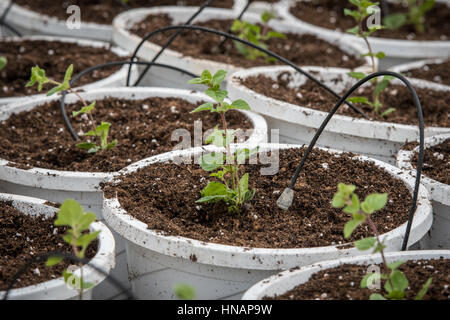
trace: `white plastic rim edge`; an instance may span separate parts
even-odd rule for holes
[[[450,207],[450,185],[448,185],[430,178],[429,178],[422,174],[421,177],[421,182],[427,189],[431,196],[431,199]],[[419,147],[415,147],[412,151],[404,150],[400,150],[397,156],[397,167],[408,171],[412,176],[416,177],[416,169],[412,166],[411,162],[412,158],[415,154],[419,152]],[[425,149],[435,146],[441,143],[450,138],[450,134],[444,134],[431,137],[425,139]]]
[[[9,166],[13,162],[0,158],[0,180],[8,181],[14,183],[27,186],[55,190],[90,192],[98,192],[100,183],[110,177],[118,173],[83,172],[79,172],[52,170],[40,168],[34,168],[27,170],[20,169]],[[132,100],[144,99],[152,97],[160,97],[165,98],[174,97],[184,99],[192,103],[203,101],[213,101],[209,97],[202,93],[179,89],[163,88],[156,88],[134,87],[132,88],[115,88],[112,90],[105,88],[95,89],[80,93],[81,96],[87,100],[99,100],[109,97]],[[264,143],[268,141],[267,133],[268,131],[266,122],[263,117],[255,113],[243,110],[238,111],[242,113],[250,120],[254,128],[254,132],[245,143],[252,144]],[[59,100],[60,96],[45,98],[40,98],[33,101],[14,106],[12,106],[0,114],[0,121],[8,119],[11,114],[31,110],[38,106],[51,101]],[[79,100],[74,95],[67,95],[66,102],[71,103]]]
[[[312,275],[321,271],[337,267],[344,264],[368,265],[381,263],[381,258],[379,254],[366,255],[326,261],[299,268],[298,270],[288,270],[263,280],[251,287],[243,296],[241,300],[260,300],[267,296],[271,297],[283,294],[299,285],[306,283]],[[386,258],[388,262],[401,261],[420,260],[424,259],[428,260],[441,258],[450,259],[450,250],[428,250],[426,251],[415,251],[395,252],[387,253]]]
[[[282,270],[297,265],[299,260],[311,256],[315,259],[319,257],[323,259],[345,255],[351,256],[359,254],[356,248],[346,249],[341,247],[346,245],[340,245],[312,248],[280,249],[269,249],[241,247],[204,242],[177,236],[165,236],[160,233],[148,229],[147,225],[128,214],[121,206],[117,198],[104,199],[103,208],[103,215],[109,226],[130,242],[147,249],[173,257],[185,258],[189,260],[191,255],[195,255],[198,263],[215,265],[224,267],[263,270]],[[432,225],[432,210],[428,194],[425,188],[421,185],[419,190],[418,203],[409,240],[410,246],[422,238]],[[127,174],[156,163],[162,163],[172,160],[176,157],[188,155],[196,155],[213,150],[215,148],[196,148],[179,152],[171,152],[146,159],[124,169],[120,173]],[[361,156],[355,158],[364,161],[372,161],[392,175],[402,180],[411,192],[413,192],[415,180],[407,173],[395,167],[380,161]],[[406,222],[399,227],[383,235],[388,246],[401,247],[406,229]],[[297,145],[261,144],[260,151],[295,148],[302,147]],[[339,155],[343,152],[320,148]],[[240,148],[238,144],[235,148]]]
[[[274,76],[286,71],[295,74],[295,70],[287,66],[274,66],[272,67],[258,67],[240,71],[232,74],[227,88],[230,96],[234,99],[238,98],[243,99],[260,101],[261,103],[257,105],[254,111],[258,113],[298,125],[302,125],[318,129],[323,122],[328,113],[310,108],[299,106],[265,96],[252,90],[244,85],[240,83],[239,79],[244,79],[253,76],[263,75],[267,77]],[[419,131],[417,126],[369,120],[337,114],[335,114],[326,127],[326,131],[340,133],[374,139],[383,139],[401,143],[404,143],[407,138],[410,142],[419,138]],[[304,67],[305,71],[316,72],[315,76],[325,78],[332,76],[340,76],[354,84],[352,79],[347,76],[347,70],[338,68],[308,67]],[[426,127],[424,132],[429,136],[447,132],[450,132],[450,128]],[[432,89],[439,91],[450,90],[450,87],[432,86]],[[420,87],[420,84],[415,84],[416,87]],[[394,80],[398,83],[402,83],[398,81]]]
[[[39,299],[40,297],[50,299],[68,299],[78,296],[78,290],[69,289],[66,285],[63,277],[59,278],[23,288],[13,289],[8,293],[8,299]],[[102,222],[94,222],[91,226],[91,231],[101,231],[98,237],[99,243],[98,251],[90,263],[98,268],[108,274],[115,265],[115,243],[114,238],[110,230]],[[0,201],[12,201],[12,205],[17,209],[26,214],[35,215],[54,216],[58,210],[45,204],[47,200],[43,200],[29,197],[14,195],[0,193]],[[88,266],[82,266],[84,281],[93,283],[97,285],[105,279],[105,275]],[[4,297],[5,291],[0,292],[0,299]],[[78,270],[74,273],[79,276],[81,271]]]

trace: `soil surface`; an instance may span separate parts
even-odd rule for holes
[[[260,169],[267,165],[246,165],[245,169],[250,175],[249,188],[255,190],[256,196],[241,208],[240,213],[229,213],[223,202],[202,205],[195,203],[201,197],[200,192],[210,181],[216,181],[197,165],[180,165],[172,163],[153,165],[126,176],[122,176],[117,184],[108,184],[104,188],[106,198],[118,197],[121,205],[127,213],[147,224],[149,229],[157,230],[166,235],[176,235],[207,242],[257,248],[303,248],[345,244],[343,233],[344,224],[349,220],[349,216],[340,210],[332,208],[331,202],[339,182],[356,184],[358,195],[362,198],[373,192],[389,192],[389,203],[385,209],[372,215],[376,224],[383,234],[406,222],[411,202],[410,193],[403,183],[371,163],[352,160],[351,154],[333,155],[317,149],[312,152],[295,186],[295,196],[292,207],[287,211],[279,209],[276,204],[277,199],[290,181],[305,149],[299,150],[284,150],[279,153],[279,172],[275,175],[262,175]],[[370,235],[366,226],[360,226],[355,232],[352,241]],[[276,155],[272,154],[272,160],[276,160]]]
[[[422,174],[430,178],[445,184],[450,185],[450,138],[440,144],[430,148],[425,149],[423,167]],[[415,168],[417,167],[418,153],[416,153],[412,159],[412,163]]]
[[[409,77],[422,79],[446,85],[450,85],[450,59],[442,63],[434,64],[427,64],[422,67],[417,69],[413,69],[404,73]]]
[[[313,82],[309,80],[303,85],[299,87],[293,87],[289,86],[292,78],[289,72],[279,74],[277,81],[262,75],[255,77],[250,77],[241,80],[241,83],[256,92],[278,100],[313,109],[328,112],[333,108],[338,101],[333,95]],[[374,111],[373,107],[363,104],[354,104],[366,114],[369,119],[394,123],[418,125],[417,112],[410,92],[405,86],[390,84],[387,89],[382,92],[380,96],[380,100],[383,105],[382,110],[386,110],[392,106],[397,110],[383,117]],[[436,127],[450,127],[449,113],[450,95],[450,91],[438,91],[427,89],[415,88],[420,100],[424,116],[425,126]],[[337,113],[357,118],[362,118],[361,115],[345,105],[339,108]],[[372,93],[373,91],[371,87],[366,87],[356,91],[352,96],[364,96],[372,100]],[[335,82],[343,81],[340,76],[336,76]]]
[[[266,42],[268,49],[299,65],[310,65],[339,67],[353,69],[364,64],[364,61],[358,57],[353,57],[343,51],[336,46],[319,39],[312,35],[285,34],[287,39],[273,38]],[[206,59],[242,67],[251,67],[265,65],[280,64],[276,62],[268,62],[266,58],[261,57],[254,60],[247,59],[238,52],[233,41],[229,39],[220,49],[220,44],[223,40],[220,36],[208,33],[197,31],[186,31],[175,40],[169,48],[182,53],[187,56]],[[172,20],[167,14],[149,15],[144,21],[131,27],[130,32],[137,34],[141,37],[145,37],[151,32],[160,28],[173,25]],[[234,20],[210,20],[202,23],[196,23],[196,25],[229,32]],[[151,41],[162,46],[176,31],[168,31],[155,35]]]
[[[326,28],[343,32],[357,25],[352,17],[344,15],[344,9],[347,8],[353,10],[357,7],[352,5],[346,0],[313,0],[311,1],[305,1],[297,2],[290,10],[291,14],[303,21],[309,23]],[[416,40],[450,40],[450,4],[436,3],[435,7],[425,15],[426,23],[425,22],[426,32],[417,34],[413,26],[406,25],[396,30],[389,29],[379,30],[372,35],[376,37],[386,38]],[[407,8],[397,4],[388,4],[388,8],[390,14],[407,12]]]
[[[28,88],[24,87],[29,81],[31,73],[31,68],[37,65],[46,70],[46,76],[57,81],[62,81],[66,70],[70,64],[74,64],[74,75],[90,67],[110,61],[118,61],[125,60],[125,57],[119,57],[107,48],[98,48],[79,46],[74,44],[61,42],[57,41],[53,42],[43,41],[20,41],[6,42],[0,40],[0,56],[6,57],[8,61],[6,66],[0,73],[0,97],[8,97],[15,96],[20,97],[39,93],[36,86]],[[88,74],[77,81],[76,86],[84,85],[96,81],[103,79],[120,69],[120,67],[115,67],[111,68],[104,68]],[[53,85],[46,85],[42,93],[48,91]]]
[[[52,218],[35,217],[24,214],[14,208],[10,203],[4,202],[0,202],[0,291],[5,290],[9,287],[11,280],[28,261],[34,257],[47,253],[58,251],[68,253],[73,253],[71,246],[64,242],[62,238],[66,231],[66,228],[58,227],[54,228],[54,221],[56,217]],[[69,265],[74,264],[69,261],[64,261],[57,265],[52,267],[46,267],[45,262],[41,263],[33,263],[22,276],[18,280],[12,288],[21,288],[62,277],[63,272]],[[88,258],[94,257],[96,253],[98,245],[98,239],[88,247],[86,254]]]
[[[86,150],[79,149],[66,129],[60,113],[60,101],[51,102],[30,111],[11,116],[8,120],[0,123],[0,135],[2,139],[0,146],[0,158],[14,162],[24,169],[35,167],[60,170],[91,172],[115,172],[135,162],[148,157],[173,150],[181,141],[172,141],[172,133],[177,129],[185,129],[189,131],[193,140],[194,134],[194,121],[202,120],[203,132],[213,128],[221,122],[217,113],[202,112],[193,114],[189,113],[202,103],[193,104],[181,99],[169,98],[153,98],[142,100],[126,100],[109,98],[97,101],[93,116],[98,125],[102,121],[112,123],[109,142],[116,139],[120,142],[114,149],[88,154]],[[79,116],[73,119],[72,112],[81,109],[81,103],[67,107],[71,122],[75,130],[80,133],[91,131],[91,126],[89,120]],[[251,121],[240,112],[235,111],[227,113],[227,121],[233,129],[249,129],[253,128]],[[249,130],[245,134],[252,134]]]
[[[373,290],[360,288],[361,279],[367,274],[367,266],[351,265],[347,264],[335,268],[326,270],[313,274],[308,282],[297,287],[281,295],[274,297],[265,297],[265,300],[369,300],[371,293],[378,293],[385,294],[385,290]],[[403,271],[409,282],[406,299],[414,299],[422,288],[427,279],[432,278],[432,284],[423,300],[446,300],[450,299],[450,275],[449,271],[450,265],[450,259],[440,259],[430,260],[408,261],[398,269]],[[385,282],[383,279],[381,288],[383,288]]]
[[[89,0],[89,2],[82,0],[71,0],[67,1],[59,0],[60,5],[53,4],[50,7],[47,0],[15,0],[15,3],[26,8],[52,17],[56,17],[62,20],[66,20],[69,16],[66,11],[70,5],[78,5],[81,10],[81,18],[83,21],[92,22],[100,24],[111,24],[115,16],[127,10],[127,8],[119,4],[117,0]],[[134,0],[129,1],[128,8],[134,8],[160,6],[172,6],[176,5],[183,6],[199,6],[204,4],[206,0]],[[210,7],[233,8],[234,0],[215,0],[211,3]]]

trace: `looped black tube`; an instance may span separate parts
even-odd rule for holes
[[[170,46],[175,39],[181,34],[181,30],[180,30],[172,36],[167,41],[162,47],[159,52],[155,55],[151,62],[154,63],[166,49],[166,48]],[[188,20],[185,25],[190,25],[193,21],[204,9],[208,7],[213,0],[207,0]],[[138,86],[147,73],[150,69],[152,65],[148,65],[145,69],[134,84],[134,86]],[[129,81],[130,79],[128,74],[126,86],[129,86]],[[134,60],[135,56],[132,56],[134,58],[130,60]],[[131,65],[130,68],[129,73],[131,69]]]
[[[11,9],[14,2],[11,0],[8,6],[2,14],[0,18],[0,25],[5,27],[17,36],[22,37],[22,35],[18,30],[6,23],[6,18]]]
[[[71,86],[82,77],[87,74],[99,69],[114,66],[130,64],[130,66],[135,64],[140,65],[150,65],[169,69],[183,73],[188,75],[194,78],[198,76],[186,70],[176,67],[169,65],[164,64],[147,62],[135,61],[118,61],[116,62],[110,62],[103,64],[94,66],[84,70],[75,76],[70,82]],[[65,105],[65,100],[67,92],[63,90],[61,100],[61,111],[64,122],[66,127],[74,140],[78,142],[79,138],[77,134],[73,128],[67,115]]]
[[[232,34],[217,30],[199,26],[185,25],[181,25],[179,26],[170,26],[161,28],[154,31],[144,37],[136,48],[131,59],[131,60],[135,60],[140,49],[145,42],[149,39],[157,34],[167,31],[172,30],[196,30],[214,34],[229,38],[235,41],[242,43],[260,51],[266,54],[291,67],[296,71],[300,73],[326,90],[340,100],[341,96],[340,95],[307,72],[290,61],[273,52],[248,41],[240,38]],[[355,111],[366,119],[367,117],[364,112],[363,112],[348,101],[344,102]],[[129,68],[129,73],[127,79],[127,87],[129,84],[130,75],[131,69],[131,65]]]
[[[412,203],[402,247],[402,251],[406,250],[417,204],[418,194],[423,163],[424,149],[424,122],[422,109],[419,98],[416,92],[409,81],[404,77],[398,73],[387,71],[380,71],[372,74],[357,82],[339,101],[328,115],[316,133],[302,158],[300,163],[291,181],[290,188],[293,190],[299,175],[309,155],[313,149],[318,139],[331,119],[337,111],[338,109],[350,95],[362,85],[374,78],[381,76],[392,76],[397,78],[403,82],[407,86],[411,93],[417,110],[419,122],[420,142],[419,152],[416,177]]]
[[[83,259],[71,254],[60,252],[50,252],[52,253],[47,253],[36,256],[26,262],[26,263],[13,277],[10,283],[2,300],[7,300],[9,293],[13,288],[14,285],[20,277],[23,274],[30,268],[33,263],[46,261],[49,257],[61,257],[65,259],[71,260],[72,262],[81,263],[85,266],[91,267],[92,268],[106,277],[105,281],[110,281],[114,286],[122,292],[126,292],[128,299],[133,300],[135,299],[133,295],[129,289],[123,287],[119,281],[103,270],[94,265],[90,263],[90,260],[85,258]]]

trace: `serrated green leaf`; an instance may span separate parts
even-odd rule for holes
[[[429,278],[423,286],[421,290],[420,290],[418,294],[415,298],[415,300],[422,300],[424,296],[425,296],[429,289],[432,283],[432,278]]]
[[[62,257],[56,256],[52,256],[47,259],[46,265],[47,267],[51,267],[60,263],[64,258]]]
[[[362,239],[354,242],[355,247],[359,250],[361,251],[365,251],[370,249],[373,248],[376,243],[376,239],[374,237],[370,237],[368,238]]]
[[[194,110],[190,112],[193,113],[204,111],[213,111],[214,109],[214,104],[212,102],[207,102],[209,103],[202,104]]]
[[[372,294],[371,294],[369,299],[372,300],[389,300],[385,298],[385,297],[378,293],[374,293]]]
[[[388,263],[387,266],[391,271],[395,270],[400,266],[406,262],[403,261],[395,261],[397,262]]]
[[[74,111],[72,114],[73,117],[75,117],[81,114],[84,114],[89,113],[93,110],[94,110],[96,104],[96,100],[89,105],[89,106],[81,108],[79,111]]]
[[[352,214],[358,213],[360,209],[360,202],[358,197],[356,194],[352,194],[351,199],[352,204],[350,205],[345,206],[345,207],[343,210],[345,213]]]
[[[386,206],[388,194],[384,193],[385,194],[374,194],[368,195],[365,199],[363,203],[361,203],[361,208],[365,213],[370,214],[371,214],[382,209]]]
[[[251,110],[250,106],[249,105],[246,101],[240,99],[233,102],[232,102],[231,106],[235,109],[244,110]]]
[[[220,87],[221,84],[225,79],[227,75],[227,71],[223,70],[218,70],[214,75],[212,79],[212,84],[216,86],[217,85],[219,85]]]
[[[7,63],[8,62],[6,57],[0,56],[0,71],[4,69],[6,67]]]

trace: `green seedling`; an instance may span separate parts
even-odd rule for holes
[[[252,24],[248,22],[239,20],[235,20],[230,31],[238,35],[239,38],[246,40],[265,49],[268,49],[267,41],[273,38],[277,38],[286,39],[285,35],[279,32],[269,30],[268,22],[277,17],[270,12],[267,11],[262,14],[261,18],[264,24],[262,28],[260,26]],[[249,47],[246,45],[235,41],[236,49],[249,60],[254,60],[260,57],[264,58],[268,61],[274,62],[273,58],[269,58],[267,54],[257,49]]]
[[[5,68],[7,64],[7,60],[6,57],[0,56],[0,71],[4,69]]]
[[[435,0],[407,0],[408,8],[408,13],[396,13],[388,15],[384,18],[383,22],[386,27],[390,29],[397,29],[403,26],[408,25],[412,25],[417,33],[424,33],[426,28],[425,23],[425,17],[426,13],[433,9],[435,5]]]
[[[351,215],[352,219],[345,224],[344,231],[344,237],[348,239],[357,227],[363,224],[367,224],[374,235],[374,237],[365,238],[354,242],[355,247],[359,250],[364,251],[372,249],[374,253],[380,253],[383,262],[384,272],[380,273],[368,273],[362,280],[360,284],[361,288],[368,288],[369,281],[378,280],[385,280],[384,284],[385,294],[375,293],[371,294],[370,300],[400,300],[406,298],[406,290],[408,287],[408,280],[402,271],[398,269],[404,262],[396,262],[388,263],[385,257],[384,251],[386,247],[375,224],[370,216],[377,211],[382,210],[387,205],[388,194],[369,194],[362,203],[355,191],[357,186],[339,183],[337,193],[333,196],[332,206],[335,208],[342,208],[345,213]],[[416,300],[420,300],[424,297],[432,283],[432,279],[429,278],[415,298]]]
[[[239,164],[241,164],[257,151],[247,149],[239,150],[232,154],[230,145],[236,138],[234,130],[228,129],[226,118],[226,113],[231,110],[250,110],[248,103],[243,100],[236,100],[230,104],[224,101],[228,94],[226,90],[221,90],[221,84],[226,79],[227,71],[220,70],[212,76],[211,71],[205,70],[200,77],[189,81],[190,84],[196,84],[203,85],[207,87],[205,94],[212,98],[216,103],[210,102],[203,104],[191,112],[208,111],[212,113],[217,113],[221,116],[222,129],[219,129],[219,124],[214,128],[214,132],[207,138],[206,143],[215,145],[217,147],[224,147],[226,150],[226,155],[217,153],[201,156],[201,165],[202,169],[209,172],[216,171],[210,175],[221,181],[210,182],[201,192],[202,198],[197,201],[197,203],[205,203],[223,201],[227,204],[229,212],[239,212],[241,205],[245,202],[250,200],[254,197],[255,191],[249,189],[249,174],[247,173],[240,176]]]
[[[370,57],[372,64],[372,72],[375,73],[376,69],[375,58],[381,59],[385,58],[385,52],[380,52],[374,53],[368,38],[370,36],[376,31],[384,28],[384,26],[373,26],[366,30],[364,29],[363,25],[369,15],[371,14],[368,8],[379,4],[378,3],[366,0],[349,0],[350,3],[357,7],[357,10],[344,9],[344,14],[353,17],[357,24],[354,28],[347,30],[348,33],[353,34],[363,39],[368,49],[368,53],[364,54],[363,57]],[[365,97],[360,96],[348,98],[347,101],[354,103],[360,103],[368,105],[373,108],[376,113],[383,117],[384,117],[395,111],[395,108],[389,108],[384,110],[382,103],[380,101],[380,95],[388,86],[390,82],[395,77],[386,76],[380,81],[376,77],[372,81],[374,88],[372,96],[372,101]],[[359,80],[363,79],[368,75],[362,72],[350,72],[349,75],[353,78]]]
[[[55,86],[52,89],[48,91],[47,96],[51,96],[62,91],[67,91],[76,95],[83,105],[83,107],[78,111],[74,111],[72,115],[75,117],[81,115],[86,114],[90,121],[92,128],[89,132],[83,134],[83,136],[93,138],[95,142],[85,142],[77,144],[77,148],[88,150],[88,153],[95,153],[101,150],[109,150],[113,148],[117,145],[118,141],[116,140],[108,142],[109,131],[112,124],[102,121],[100,125],[96,126],[95,121],[92,115],[92,111],[94,110],[96,102],[95,101],[89,104],[85,101],[77,91],[71,88],[70,82],[73,71],[73,65],[71,65],[67,68],[63,82],[58,82],[54,80],[50,79],[46,76],[46,71],[38,66],[32,68],[30,81],[27,83],[26,87],[31,87],[37,84],[39,93],[41,92],[45,84],[51,84]]]
[[[57,218],[53,224],[57,227],[66,227],[68,228],[63,238],[65,242],[72,246],[73,254],[80,259],[84,259],[86,256],[86,251],[89,245],[96,239],[100,232],[101,231],[91,232],[89,230],[90,226],[96,219],[96,215],[91,212],[85,212],[80,204],[74,200],[68,198],[61,206],[57,214]],[[82,298],[83,290],[92,288],[94,284],[83,281],[82,264],[79,264],[81,275],[81,277],[75,276],[70,270],[65,270],[63,274],[66,284],[73,288],[79,290],[80,299]],[[48,259],[46,265],[50,267],[56,265],[61,262],[64,258],[59,256],[53,256]]]
[[[195,300],[196,296],[196,290],[192,286],[185,284],[177,284],[174,289],[174,292],[177,298],[181,300]]]

